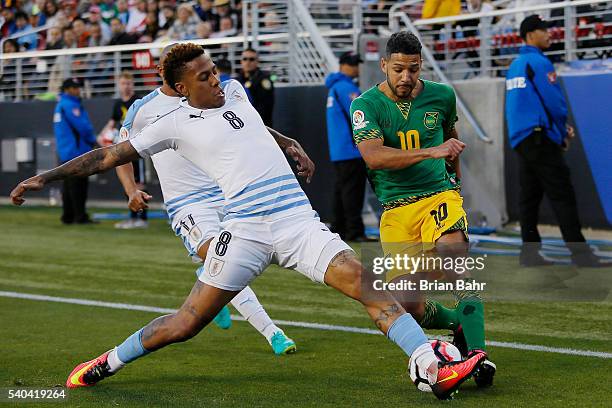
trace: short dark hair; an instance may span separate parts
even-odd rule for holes
[[[17,11],[14,16],[15,20],[20,19],[20,18],[23,19],[27,20],[29,19],[27,14],[25,12],[21,11]]]
[[[204,54],[204,49],[200,46],[193,43],[186,43],[173,46],[166,56],[163,62],[163,74],[165,82],[175,91],[178,92],[175,85],[181,78],[186,68],[186,64]]]
[[[418,39],[413,33],[406,31],[401,31],[391,35],[391,36],[387,42],[386,49],[386,57],[388,58],[394,53],[399,53],[409,55],[421,54],[422,45]]]
[[[248,47],[243,50],[243,54],[245,52],[252,52],[256,54],[257,54],[257,51],[253,48],[249,46],[250,47]]]
[[[232,65],[230,61],[226,58],[218,58],[216,62],[216,66],[218,71],[224,73],[231,74],[232,70]]]

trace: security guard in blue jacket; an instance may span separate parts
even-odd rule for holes
[[[80,95],[82,84],[78,78],[68,78],[63,83],[59,101],[55,108],[53,120],[57,151],[60,162],[64,163],[89,151],[97,144],[92,124],[87,113],[82,105]],[[92,222],[85,210],[85,205],[87,197],[88,177],[73,177],[65,180],[62,193],[63,209],[61,220],[64,224],[88,224]]]
[[[353,141],[350,114],[350,103],[362,93],[354,81],[359,76],[359,64],[363,62],[359,56],[352,52],[346,52],[339,58],[340,68],[339,72],[332,73],[326,79],[325,84],[328,89],[327,110],[326,114],[327,130],[330,157],[335,169],[335,182],[333,207],[334,219],[332,230],[340,234],[343,239],[351,241],[366,241],[363,221],[361,216],[364,198],[367,173],[365,164],[358,150]]]
[[[600,266],[599,260],[590,250],[581,231],[574,189],[571,183],[569,169],[563,157],[563,150],[567,148],[569,139],[574,138],[574,130],[567,122],[567,105],[552,64],[542,51],[550,47],[551,42],[546,23],[536,15],[530,15],[521,22],[520,34],[526,44],[520,48],[519,55],[510,65],[506,79],[506,117],[511,147],[517,152],[519,160],[519,174],[520,190],[519,203],[521,231],[523,243],[520,258],[521,266],[542,266],[550,264],[539,253],[541,240],[537,227],[539,206],[545,193],[548,197],[558,220],[563,237],[572,254],[573,262],[580,266]]]

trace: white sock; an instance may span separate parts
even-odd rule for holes
[[[250,287],[245,287],[239,294],[235,296],[231,302],[232,306],[256,329],[270,342],[274,333],[283,331],[275,325],[266,312],[253,291]]]
[[[110,372],[114,373],[116,372],[125,366],[125,363],[120,360],[117,354],[117,347],[115,347],[109,354],[107,359],[107,363],[108,363],[110,368]]]
[[[438,370],[438,360],[433,351],[431,344],[428,342],[425,344],[423,344],[416,349],[411,356],[411,359],[415,359],[415,363],[416,363],[420,370],[419,375],[423,378],[427,378],[430,384],[435,384],[437,380]]]

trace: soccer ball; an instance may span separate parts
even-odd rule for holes
[[[430,340],[434,352],[439,361],[443,363],[446,363],[454,361],[460,361],[462,357],[460,351],[451,343],[440,340]],[[432,392],[429,382],[419,374],[419,368],[411,358],[409,368],[410,378],[420,391],[427,392]]]

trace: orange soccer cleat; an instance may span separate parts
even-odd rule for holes
[[[486,357],[486,353],[483,352],[474,354],[474,355],[466,360],[446,363],[439,363],[437,382],[431,386],[433,392],[439,400],[444,400],[451,399],[453,393],[455,393],[461,384],[472,376],[479,368]]]
[[[69,388],[74,388],[92,386],[101,380],[114,374],[110,372],[110,368],[107,361],[110,350],[95,359],[77,365],[70,374],[66,382],[66,386]]]

